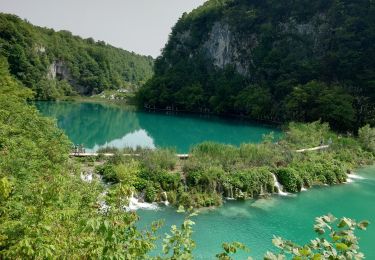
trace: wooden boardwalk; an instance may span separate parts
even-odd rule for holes
[[[315,147],[311,148],[307,148],[305,149],[296,150],[297,153],[301,153],[311,151],[315,151],[327,149],[329,148],[329,145],[322,145],[320,146]]]
[[[74,153],[70,153],[69,156],[74,157],[96,157],[98,156],[111,157],[115,155],[114,153],[90,153],[84,152],[86,153],[72,152]],[[180,159],[187,159],[189,156],[189,154],[176,154],[176,156]],[[132,156],[137,157],[141,155],[139,154],[121,154],[124,156]]]
[[[75,157],[96,157],[98,156],[111,157],[115,155],[114,153],[89,153],[85,152],[83,153],[77,152],[73,152],[68,156]],[[312,148],[308,148],[297,150],[294,152],[300,153],[312,151],[317,151],[327,149],[329,148],[329,145],[323,145],[315,147]],[[187,159],[188,159],[190,155],[188,154],[176,154],[177,157],[182,160]],[[134,156],[136,157],[141,155],[139,154],[121,154],[124,156]]]

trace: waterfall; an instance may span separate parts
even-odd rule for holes
[[[353,173],[349,174],[346,176],[350,179],[362,180],[365,179],[364,177],[357,175]]]
[[[107,214],[110,209],[110,207],[105,200],[105,198],[108,192],[106,190],[104,191],[99,195],[98,200],[99,208],[99,212],[102,214]]]
[[[235,200],[233,191],[233,187],[231,185],[228,191],[228,197],[225,199],[230,200]]]
[[[89,173],[81,172],[81,173],[80,177],[82,181],[89,183],[91,183],[93,180],[93,172],[91,171],[87,172]]]
[[[263,185],[261,185],[260,189],[261,187],[260,194],[261,196],[265,194],[264,193]]]
[[[364,180],[365,178],[361,176],[354,174],[354,172],[350,172],[350,174],[347,174],[347,179],[345,183],[351,183],[357,180]]]
[[[275,174],[271,174],[273,175],[274,182],[274,186],[276,186],[278,190],[278,195],[285,196],[289,194],[287,192],[283,192],[283,186],[279,183]]]
[[[126,211],[135,211],[139,209],[148,210],[157,210],[158,208],[159,207],[155,204],[157,203],[152,203],[140,202],[134,195],[134,193],[133,192],[131,196],[129,199],[129,205],[124,207]]]
[[[161,199],[165,199],[161,202],[164,203],[165,206],[169,206],[170,202],[169,204],[167,193],[164,191],[163,193],[162,191],[162,196],[163,198]]]

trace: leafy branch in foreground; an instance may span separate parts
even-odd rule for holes
[[[175,224],[171,228],[171,234],[166,234],[166,236],[163,240],[163,253],[166,257],[165,258],[161,257],[157,259],[163,259],[178,260],[176,259],[188,260],[193,259],[193,251],[196,246],[195,242],[191,238],[193,231],[192,226],[196,224],[190,219],[198,214],[190,209],[187,212],[183,207],[179,207],[177,213],[188,213],[184,221],[181,225],[180,230]]]
[[[251,251],[243,244],[239,242],[234,242],[230,243],[224,243],[223,242],[222,247],[224,251],[216,255],[217,258],[221,260],[230,260],[234,259],[229,255],[237,253],[238,250],[242,250],[246,252],[247,252]],[[248,260],[250,260],[253,258],[249,257]]]
[[[314,239],[308,244],[300,246],[291,241],[285,240],[280,237],[275,237],[272,241],[275,246],[281,250],[278,254],[267,252],[264,258],[266,260],[279,260],[284,259],[288,256],[296,260],[312,259],[316,260],[323,259],[330,259],[334,260],[347,259],[364,259],[364,254],[359,251],[359,246],[358,239],[355,234],[355,230],[365,230],[370,223],[367,221],[355,222],[357,221],[344,217],[339,220],[330,214],[325,216],[317,217],[315,221],[314,229],[317,234],[319,234],[319,237]]]

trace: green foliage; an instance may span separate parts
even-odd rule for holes
[[[371,128],[370,125],[367,125],[358,130],[360,131],[358,133],[359,140],[362,146],[367,150],[373,153],[375,153],[375,128]]]
[[[12,183],[6,178],[8,177],[4,177],[0,179],[0,199],[3,201],[7,200],[9,197],[12,191],[13,187],[12,188]]]
[[[148,202],[154,202],[156,200],[157,192],[153,185],[151,183],[147,185],[145,191],[145,201]]]
[[[276,171],[276,175],[281,184],[283,185],[286,190],[286,191],[295,193],[301,191],[301,190],[303,183],[301,178],[296,170],[292,168],[281,168]]]
[[[288,124],[288,128],[286,129],[284,138],[288,145],[294,148],[307,147],[312,146],[310,147],[320,146],[321,142],[326,143],[329,139],[335,137],[330,131],[329,125],[326,123],[322,123],[317,121],[309,124],[295,123],[293,122]],[[335,143],[335,139],[333,142]]]
[[[174,225],[171,228],[171,234],[167,234],[163,240],[163,247],[162,251],[166,257],[161,257],[158,259],[183,260],[189,260],[193,259],[193,253],[192,255],[193,250],[196,246],[195,242],[191,239],[193,231],[192,227],[196,224],[190,219],[197,214],[193,212],[188,212],[186,217],[184,221],[179,228]],[[184,207],[180,207],[178,212],[185,213]]]
[[[30,91],[9,75],[6,59],[0,57],[0,199],[0,259],[37,259],[68,258],[79,259],[88,258],[111,259],[144,259],[154,247],[154,234],[159,224],[152,225],[151,231],[141,232],[136,227],[137,216],[123,212],[124,196],[128,197],[131,189],[120,182],[103,195],[108,208],[104,211],[102,202],[103,187],[97,182],[86,183],[81,178],[80,166],[67,159],[71,144],[63,132],[56,127],[56,123],[41,116],[34,107],[29,105],[25,99],[32,97]],[[138,173],[138,163],[130,161],[128,165],[106,167],[102,168],[104,173],[111,173],[121,182],[132,182],[132,177]]]
[[[55,100],[62,97],[67,96],[73,96],[78,94],[73,90],[73,89],[71,85],[65,80],[59,80],[43,79],[37,83],[34,90],[36,94],[35,98],[39,100]]]
[[[9,14],[0,14],[0,54],[5,56],[9,62],[11,74],[25,85],[36,92],[36,98],[42,100],[53,100],[62,96],[71,96],[77,93],[87,95],[98,94],[104,90],[123,89],[134,90],[152,76],[153,59],[120,49],[114,47],[100,41],[96,42],[92,39],[83,39],[66,31],[56,32],[52,29],[40,28]]]
[[[175,166],[178,159],[174,150],[168,149],[158,149],[156,150],[146,150],[142,153],[141,157],[142,167],[148,171],[155,172],[165,170],[173,170]]]
[[[320,119],[338,130],[356,130],[367,123],[373,126],[375,122],[374,59],[375,46],[367,43],[375,40],[375,10],[373,2],[369,0],[350,2],[342,0],[336,1],[323,1],[287,0],[281,4],[275,0],[257,1],[244,1],[240,0],[224,1],[210,0],[188,14],[184,14],[175,25],[161,56],[155,60],[155,75],[139,90],[138,97],[139,104],[164,109],[168,107],[177,110],[187,110],[196,112],[240,115],[259,120],[279,122],[299,121],[310,122]]]
[[[229,255],[233,254],[236,254],[238,250],[243,250],[247,252],[249,252],[249,250],[244,244],[237,242],[234,242],[230,243],[223,243],[222,246],[224,252],[220,253],[216,255],[217,259],[224,260],[230,260],[234,259]],[[248,258],[249,260],[251,259],[249,258]]]
[[[280,253],[276,254],[269,252],[268,251],[263,259],[270,260],[285,259],[286,257],[294,259],[356,259],[364,259],[364,255],[359,250],[358,239],[355,235],[355,230],[365,230],[369,223],[367,221],[355,222],[357,221],[345,217],[338,220],[333,215],[328,215],[316,218],[314,228],[315,232],[321,237],[314,239],[308,244],[300,246],[291,241],[285,240],[279,237],[275,237],[272,241],[275,246],[280,249]]]
[[[114,169],[114,165],[110,164],[106,164],[101,166],[100,166],[96,168],[96,172],[100,175],[104,177],[102,178],[107,182],[115,182],[115,183],[119,182],[119,179]]]
[[[126,183],[127,185],[134,186],[137,181],[137,178],[140,172],[140,167],[138,162],[134,160],[129,160],[126,164],[122,164],[114,166],[114,170],[118,179],[120,183]]]
[[[82,241],[79,249],[82,257],[106,259],[147,259],[150,251],[155,248],[155,244],[156,238],[155,233],[161,225],[161,222],[152,222],[150,231],[140,232],[136,226],[138,218],[134,213],[128,214],[123,211],[123,196],[129,196],[127,189],[122,187],[116,190],[111,190],[112,194],[110,199],[107,195],[106,201],[110,208],[105,215],[101,214],[96,214],[82,223],[82,228],[78,231]]]
[[[34,107],[27,104],[26,99],[31,97],[30,92],[9,75],[5,58],[0,58],[0,189],[1,193],[0,208],[0,258],[49,258],[55,255],[64,255],[75,247],[69,243],[75,238],[72,231],[76,230],[76,221],[81,219],[80,215],[84,215],[85,209],[80,209],[83,204],[87,204],[94,202],[87,196],[98,191],[95,187],[90,190],[80,184],[79,174],[70,171],[67,161],[70,143],[61,130],[57,129],[55,122],[40,116]]]
[[[346,93],[339,86],[332,86],[330,87],[323,83],[312,81],[304,85],[296,86],[291,93],[285,100],[288,117],[293,120],[305,121],[309,122],[321,119],[325,122],[330,122],[331,126],[337,129],[350,129],[350,128],[354,121],[355,113],[352,103],[353,104],[352,96]]]
[[[352,137],[339,135],[332,132],[327,123],[322,123],[318,121],[309,124],[297,123],[290,123],[281,137],[275,144],[273,135],[265,136],[263,142],[258,144],[243,144],[239,147],[209,142],[199,144],[192,148],[189,158],[185,160],[178,160],[173,150],[165,149],[152,151],[139,149],[137,152],[125,151],[138,154],[131,156],[123,156],[116,150],[116,160],[112,156],[106,164],[97,167],[97,172],[102,175],[106,182],[126,184],[149,202],[161,202],[166,200],[165,191],[169,201],[172,205],[198,208],[203,207],[220,206],[223,202],[223,198],[245,199],[254,198],[278,192],[274,179],[273,172],[286,191],[294,193],[299,192],[304,188],[325,184],[332,185],[345,182],[350,171],[361,164],[371,164],[374,160],[374,153],[366,151],[359,141]],[[321,151],[312,151],[300,153],[295,150],[318,146],[323,140],[324,144],[330,143],[329,148]]]
[[[314,260],[331,259],[335,260],[344,259],[365,259],[364,254],[360,252],[359,243],[359,239],[355,236],[355,231],[360,230],[365,230],[370,222],[366,221],[357,222],[354,220],[344,217],[339,220],[330,214],[325,216],[317,217],[315,220],[314,230],[320,237],[313,239],[307,244],[301,246],[292,241],[283,239],[283,238],[274,236],[272,242],[279,250],[278,254],[268,251],[264,256],[264,260],[282,260],[286,259],[301,260],[306,260],[310,259]],[[217,254],[216,257],[223,260],[228,260],[235,259],[230,256],[236,254],[239,249],[249,251],[247,247],[241,243],[237,242],[231,243],[223,243],[224,252]],[[250,256],[248,259],[252,259]]]

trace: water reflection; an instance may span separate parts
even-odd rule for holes
[[[267,134],[275,129],[263,126],[253,124],[249,124],[239,120],[229,120],[212,117],[209,118],[205,117],[186,115],[182,116],[170,115],[159,113],[151,113],[141,112],[130,109],[95,103],[59,102],[37,102],[36,105],[43,114],[57,119],[58,126],[63,129],[74,144],[83,144],[87,150],[94,151],[102,147],[111,146],[120,148],[137,146],[153,148],[158,147],[171,147],[176,148],[177,152],[184,153],[188,152],[192,145],[206,141],[213,141],[231,144],[238,145],[244,142],[257,142],[261,141],[263,134]]]
[[[132,148],[134,149],[138,147],[154,149],[155,147],[154,140],[150,137],[146,131],[142,129],[143,130],[138,130],[131,133],[127,134],[123,137],[119,139],[116,139],[104,144],[105,145],[95,144],[91,150],[96,151],[102,147],[116,147],[120,149],[125,148]]]

